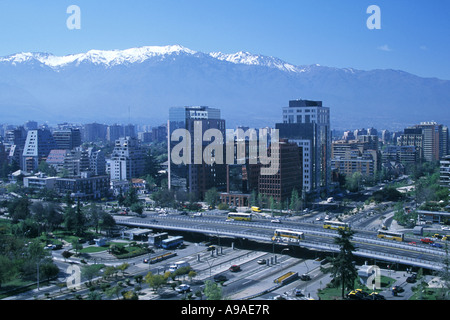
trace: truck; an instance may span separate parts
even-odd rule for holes
[[[170,265],[169,270],[169,272],[174,272],[180,268],[187,267],[191,266],[190,265],[188,262],[184,261],[179,261],[177,262],[176,262],[172,265]]]

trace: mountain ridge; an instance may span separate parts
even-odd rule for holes
[[[56,56],[49,53],[18,53],[0,58],[0,110],[5,110],[2,121],[16,121],[23,118],[54,122],[145,122],[156,125],[167,121],[168,109],[173,106],[206,105],[219,108],[228,125],[271,126],[282,121],[282,107],[287,106],[289,100],[301,99],[320,100],[331,108],[332,128],[346,129],[374,126],[382,126],[394,130],[423,121],[435,120],[450,121],[447,111],[450,103],[450,81],[433,78],[423,78],[404,71],[391,69],[360,70],[352,68],[340,68],[315,65],[296,66],[278,58],[241,51],[230,54],[218,52],[205,53],[189,49],[179,45],[166,46],[147,46],[122,50],[90,50],[85,53],[62,56]]]

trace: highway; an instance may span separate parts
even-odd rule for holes
[[[117,224],[130,227],[139,227],[157,230],[190,232],[206,234],[212,236],[251,240],[264,243],[273,243],[271,239],[276,228],[303,231],[306,237],[303,241],[286,244],[300,246],[306,248],[330,252],[337,252],[340,248],[334,244],[334,239],[337,235],[337,231],[324,229],[320,221],[309,222],[293,221],[283,218],[280,223],[272,223],[270,219],[261,219],[255,218],[250,221],[227,221],[226,214],[218,215],[213,214],[196,217],[187,215],[146,213],[144,217],[128,216],[114,216]],[[358,256],[376,259],[418,267],[422,267],[434,270],[440,270],[445,256],[445,250],[420,243],[420,238],[412,236],[405,237],[405,241],[401,242],[376,238],[376,232],[351,227],[355,232],[353,240],[356,250],[354,254]],[[416,242],[416,245],[409,243]]]

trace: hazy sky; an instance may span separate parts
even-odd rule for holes
[[[333,67],[351,67],[364,70],[377,69],[399,69],[426,77],[436,77],[450,80],[450,0],[386,0],[340,0],[226,0],[69,0],[0,0],[0,56],[21,52],[47,52],[59,55],[84,52],[93,49],[123,49],[141,46],[178,44],[197,51],[233,53],[239,51],[274,56],[296,65],[318,64]],[[81,11],[81,30],[69,30],[65,22],[70,16],[66,9],[71,5],[78,5]],[[369,5],[377,5],[381,10],[381,30],[369,30],[365,22],[371,15],[366,12]]]

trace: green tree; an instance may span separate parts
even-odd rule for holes
[[[254,189],[251,193],[249,201],[251,206],[256,206],[258,203],[258,196],[256,191]]]
[[[145,155],[144,162],[144,176],[148,176],[154,179],[154,183],[158,179],[160,170],[161,170],[161,166],[155,156],[155,150],[149,149]]]
[[[141,215],[143,213],[144,209],[143,205],[140,203],[133,203],[130,208],[131,211],[137,213],[139,215]]]
[[[155,202],[157,206],[166,207],[172,207],[172,209],[175,205],[175,201],[174,192],[173,190],[162,189],[153,193],[151,197]]]
[[[121,293],[122,289],[121,287],[117,285],[118,286],[111,287],[107,289],[106,288],[105,294],[110,298],[114,296],[118,299],[120,298]]]
[[[75,252],[76,255],[80,254],[79,253],[83,248],[82,244],[77,240],[73,240],[72,243],[72,248]]]
[[[158,291],[163,285],[167,283],[167,278],[162,275],[155,275],[151,272],[150,272],[145,276],[144,281],[144,282],[148,284],[154,291]]]
[[[103,211],[102,210],[100,217],[99,224],[100,230],[105,230],[109,231],[113,229],[116,225],[116,222],[114,218],[109,214]]]
[[[8,212],[14,223],[16,223],[20,220],[23,220],[29,217],[30,217],[30,207],[31,203],[28,198],[24,197],[19,198],[15,199],[14,200],[8,203]]]
[[[299,211],[301,207],[302,203],[297,190],[295,189],[293,189],[291,195],[290,203],[289,208],[294,213]]]
[[[339,237],[334,238],[334,243],[338,245],[340,248],[338,255],[334,258],[331,258],[331,271],[333,275],[333,278],[338,280],[342,288],[342,298],[344,298],[345,290],[354,288],[354,282],[358,275],[357,270],[354,264],[355,259],[354,258],[353,252],[355,249],[354,245],[350,242],[355,232],[350,229],[339,229],[338,231]]]
[[[87,221],[84,213],[81,208],[79,201],[76,207],[77,208],[67,207],[64,216],[64,223],[67,230],[70,231],[74,232],[77,236],[81,236],[83,235],[85,231],[87,226],[86,223]]]
[[[103,265],[94,264],[93,265],[89,265],[83,266],[82,271],[81,271],[84,277],[85,276],[89,282],[89,284],[91,284],[93,279],[99,275],[100,273],[100,269],[102,266]]]
[[[346,176],[346,183],[345,185],[348,190],[352,192],[356,192],[359,191],[362,184],[363,179],[363,175],[359,172],[355,172],[350,176]]]
[[[53,263],[51,260],[40,265],[39,269],[40,275],[41,276],[48,281],[52,278],[57,276],[59,272],[59,270],[58,266]]]
[[[126,270],[131,266],[127,263],[122,263],[121,265],[117,266],[117,268],[121,273],[122,271],[122,275],[125,276],[125,270]]]
[[[217,204],[219,201],[219,194],[216,188],[215,187],[206,191],[204,200],[210,207],[215,208]]]
[[[43,173],[47,175],[48,176],[53,177],[57,175],[57,172],[55,168],[47,163],[46,161],[41,161],[38,166],[38,170]]]
[[[223,294],[222,287],[215,283],[209,280],[208,279],[205,283],[204,293],[206,297],[207,300],[222,300],[223,298]]]
[[[102,300],[102,294],[100,292],[93,290],[95,291],[90,291],[87,296],[87,300],[95,301],[99,301]]]
[[[15,277],[17,270],[15,265],[13,261],[7,257],[3,255],[0,255],[0,289],[2,286],[2,284],[11,280]]]

